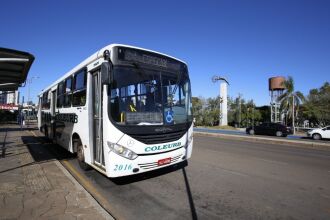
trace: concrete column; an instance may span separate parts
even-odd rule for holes
[[[227,83],[225,82],[221,82],[220,85],[220,98],[222,101],[220,111],[221,116],[222,116],[220,121],[220,125],[223,126],[229,125],[228,124],[227,107]]]

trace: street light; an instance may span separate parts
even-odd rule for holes
[[[26,82],[28,85],[28,98],[27,102],[28,108],[28,117],[29,115],[28,120],[28,125],[30,121],[30,115],[31,117],[30,110],[30,102],[29,104],[30,100],[30,87],[32,83],[33,79],[37,79],[41,78],[37,76],[33,76],[33,77],[28,78]]]
[[[295,114],[295,109],[294,105],[295,105],[294,95],[292,95],[292,122],[293,130],[293,134],[295,134],[295,118],[294,120]]]
[[[212,77],[212,82],[215,83],[218,81],[224,81],[220,83],[220,104],[219,109],[220,107],[219,122],[219,126],[224,126],[228,125],[227,114],[227,85],[229,85],[229,83],[226,79],[226,78],[218,76],[216,76],[216,75]]]
[[[239,110],[238,121],[238,126],[240,129],[241,123],[240,125],[241,121],[241,98],[242,94],[240,93],[238,93],[238,102],[239,100],[238,106]]]

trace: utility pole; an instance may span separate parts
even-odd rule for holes
[[[292,95],[292,122],[293,130],[293,134],[295,134],[295,120],[294,119],[295,115],[295,111],[294,104],[295,106],[294,100],[295,102],[294,97],[294,95]]]
[[[252,127],[254,127],[254,105],[252,108]]]
[[[252,99],[252,127],[254,127],[254,104]]]
[[[29,125],[31,115],[30,110],[30,102],[29,104],[30,100],[30,87],[32,83],[33,78],[34,79],[38,79],[40,77],[36,76],[36,77],[34,76],[32,77],[27,79],[28,87],[28,97],[27,101],[28,107],[28,114],[27,112],[28,118],[28,123]]]
[[[239,109],[239,115],[238,126],[240,129],[241,117],[241,95],[239,92],[238,96],[239,94],[239,107],[238,105]]]

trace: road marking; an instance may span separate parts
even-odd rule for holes
[[[265,159],[256,159],[259,160],[270,163],[282,165],[288,165],[288,163],[284,162],[271,160]]]
[[[246,177],[250,175],[244,174],[236,171],[228,170],[223,168],[219,168],[225,172],[236,175]]]
[[[30,131],[33,135],[33,136],[37,137],[37,135],[33,132],[35,131]]]
[[[90,193],[101,206],[107,210],[111,210],[108,212],[116,219],[125,219],[115,211],[112,206],[102,194],[91,184],[89,180],[79,173],[79,171],[72,166],[67,160],[60,161],[67,170],[68,170],[86,190],[86,191]]]
[[[330,199],[330,196],[325,194],[321,194],[321,196],[325,198]]]
[[[65,168],[63,164],[62,164],[57,160],[56,160],[52,163],[55,163],[58,168],[63,172],[66,177],[70,179],[70,180],[75,186],[79,191],[84,191],[86,197],[91,204],[97,211],[97,212],[101,214],[105,219],[114,220],[114,218],[102,207],[88,191],[84,189],[84,187],[78,182],[76,178],[74,178],[72,174]]]
[[[107,200],[92,186],[88,180],[84,177],[66,160],[60,162],[69,170],[71,174],[75,174],[73,175],[79,180],[78,182],[82,183],[84,187],[88,189],[88,191],[92,193],[94,195],[99,198],[101,198],[102,202],[106,202],[107,204]]]
[[[34,135],[32,136],[39,137],[33,132],[35,131],[31,131],[30,129],[30,132]]]

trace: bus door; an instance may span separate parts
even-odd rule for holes
[[[55,143],[56,141],[56,132],[55,115],[56,99],[56,90],[55,90],[51,92],[51,104],[50,108],[51,112],[50,131],[50,133],[49,138],[53,140]]]
[[[100,71],[97,71],[92,74],[92,89],[93,121],[93,150],[94,162],[96,165],[103,166],[105,165],[104,160],[103,146],[102,139],[102,88],[101,84],[100,79],[101,76]]]

